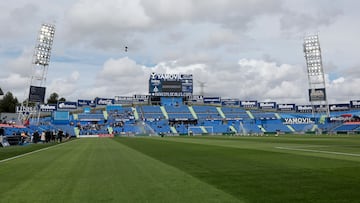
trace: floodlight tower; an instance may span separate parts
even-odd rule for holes
[[[322,61],[320,44],[318,34],[314,35],[309,35],[304,38],[303,48],[305,56],[307,68],[309,87],[309,92],[308,90],[309,97],[309,101],[311,101],[313,117],[316,113],[322,115],[329,117],[330,115],[328,103],[326,93],[325,74],[324,73]]]
[[[51,52],[55,31],[55,25],[49,24],[42,24],[41,28],[39,32],[38,42],[34,50],[33,61],[31,62],[35,65],[33,65],[33,73],[31,77],[31,81],[30,84],[37,85],[41,86],[42,87],[45,85],[48,68],[50,61]]]
[[[26,104],[22,104],[21,108],[19,110],[19,120],[23,122],[28,120],[37,113],[39,119],[40,113],[40,109],[36,107],[34,108],[29,108],[29,102],[34,102],[38,104],[44,103],[46,78],[50,61],[51,52],[55,31],[55,25],[51,24],[42,24],[39,33],[34,51],[32,62],[32,72],[30,78],[30,88],[26,87],[25,93],[25,97],[27,97]]]

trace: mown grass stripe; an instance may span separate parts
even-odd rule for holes
[[[0,202],[125,202],[238,202],[242,202],[238,199],[172,166],[168,165],[124,145],[109,138],[82,139],[54,148],[50,148],[20,159],[15,159],[0,165],[0,174],[5,174],[0,181]]]
[[[19,158],[30,155],[36,153],[47,150],[54,147],[58,146],[62,144],[63,144],[65,143],[61,143],[56,145],[52,145],[48,147],[47,147],[32,151],[22,154],[18,155],[8,158],[1,160],[0,159],[0,163],[1,163],[13,160]]]
[[[164,138],[117,138],[118,141],[136,150],[186,172],[197,178],[239,198],[252,202],[356,202],[360,197],[357,192],[360,188],[358,172],[360,165],[359,161],[344,160],[331,157],[309,156],[301,152],[287,153],[275,150],[274,147],[280,143],[286,144],[290,143],[299,145],[298,140],[307,145],[312,142],[337,145],[339,139],[335,139],[331,142],[327,140],[321,140],[315,137],[298,139],[280,138],[269,139],[257,137],[259,138],[250,138],[251,142],[242,143],[242,139],[233,139],[234,143],[227,146],[216,146],[225,144],[222,140],[227,138]],[[343,143],[355,142],[350,138],[346,138]],[[174,140],[186,140],[190,142],[175,142]],[[241,147],[232,147],[236,145],[245,145]],[[189,143],[195,139],[197,143]],[[201,144],[202,140],[207,144]]]
[[[299,148],[283,147],[274,147],[277,149],[289,150],[298,151],[309,152],[318,153],[333,154],[338,155],[353,156],[360,157],[360,154],[347,153],[341,152],[327,151],[321,150],[305,149]]]

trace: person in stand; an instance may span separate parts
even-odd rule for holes
[[[54,130],[50,132],[51,140],[51,142],[55,142],[55,130]]]
[[[69,140],[71,138],[69,133],[67,131],[65,134],[66,140]]]
[[[45,143],[46,141],[45,132],[42,132],[41,135],[40,139],[42,143]]]
[[[38,131],[36,130],[33,134],[33,143],[37,143],[39,141],[40,135]]]
[[[50,130],[47,130],[45,133],[45,142],[48,143],[49,143],[51,139],[51,135]]]
[[[63,132],[63,131],[59,129],[58,133],[57,134],[57,140],[60,144],[62,142]]]

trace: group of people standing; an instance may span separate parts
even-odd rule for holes
[[[63,141],[63,139],[69,139],[70,137],[71,136],[67,133],[63,134],[65,133],[60,129],[57,131],[52,131],[48,130],[46,131],[40,132],[37,130],[29,137],[27,134],[28,133],[23,132],[21,135],[22,139],[22,143],[24,143],[30,138],[30,142],[35,143],[40,143],[38,142],[44,143],[55,142],[59,142],[59,143]]]

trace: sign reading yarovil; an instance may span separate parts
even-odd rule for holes
[[[150,74],[149,83],[149,94],[153,96],[191,96],[193,92],[193,78],[192,74],[177,74],[157,73],[152,73]]]
[[[305,118],[299,117],[301,118],[284,118],[283,123],[284,124],[310,124],[314,123],[314,122],[313,118],[303,117]]]

